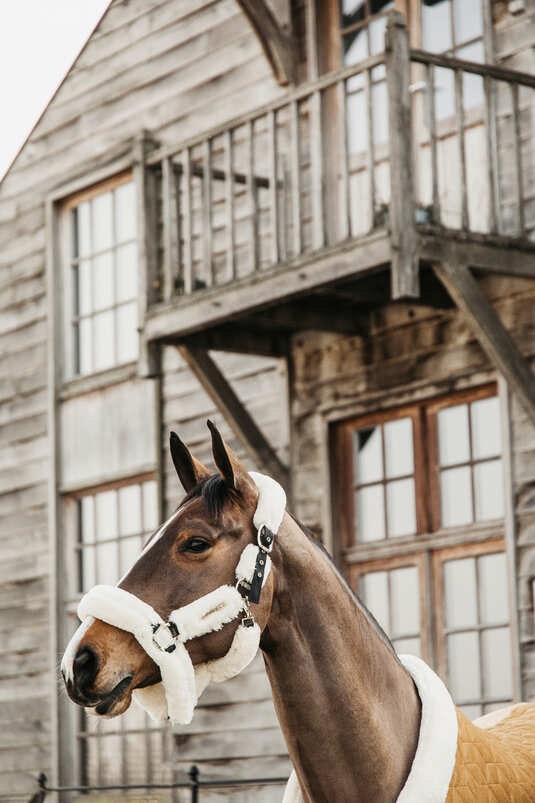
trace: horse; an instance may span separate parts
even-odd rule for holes
[[[78,613],[82,621],[66,650],[61,668],[68,695],[78,705],[91,708],[98,717],[119,716],[136,699],[157,717],[188,723],[198,696],[210,680],[221,680],[239,673],[260,647],[273,695],[275,708],[294,770],[284,796],[285,803],[459,803],[472,800],[535,801],[535,705],[518,705],[479,727],[455,708],[442,681],[419,658],[397,655],[384,632],[338,571],[323,546],[285,508],[285,497],[277,482],[247,471],[210,421],[215,474],[196,459],[175,433],[171,433],[170,454],[186,495],[168,520],[150,537],[137,561],[116,587],[97,587],[83,599]]]

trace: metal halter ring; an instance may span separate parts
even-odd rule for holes
[[[176,640],[180,634],[177,625],[171,621],[167,621],[163,626],[167,630],[167,634],[164,629],[164,639],[167,643],[167,647],[159,642],[157,634],[161,635],[161,630],[162,626],[161,623],[152,624],[152,638],[153,642],[159,649],[168,653],[172,653],[176,648]]]

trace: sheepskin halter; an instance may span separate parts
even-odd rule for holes
[[[189,604],[172,611],[166,621],[148,604],[133,594],[116,586],[96,585],[84,596],[78,605],[78,615],[82,622],[70,643],[79,643],[80,634],[90,625],[93,617],[131,633],[160,669],[162,682],[133,692],[133,699],[156,720],[170,720],[174,723],[190,724],[199,697],[210,682],[221,682],[237,675],[250,663],[258,651],[261,632],[250,611],[249,602],[257,603],[271,569],[270,553],[284,514],[287,499],[283,489],[273,478],[254,472],[249,472],[260,494],[252,522],[257,530],[257,544],[250,543],[243,550],[235,570],[236,586],[222,585]],[[228,652],[223,657],[194,667],[185,645],[190,640],[221,629],[224,625],[236,619],[243,614]]]

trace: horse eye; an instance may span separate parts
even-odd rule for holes
[[[201,538],[194,537],[187,540],[180,549],[181,552],[190,552],[195,554],[199,554],[211,548],[211,544],[207,541]]]

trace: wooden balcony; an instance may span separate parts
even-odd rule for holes
[[[289,92],[284,98],[172,149],[152,148],[142,154],[137,169],[142,211],[142,279],[147,291],[142,311],[144,343],[183,342],[194,336],[203,348],[226,348],[276,354],[284,350],[284,338],[293,330],[326,326],[338,331],[359,331],[361,312],[390,298],[421,298],[426,303],[448,303],[447,294],[428,268],[436,262],[455,261],[489,271],[535,277],[535,76],[409,49],[406,28],[394,13],[389,21],[384,53]]]

